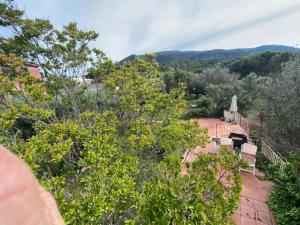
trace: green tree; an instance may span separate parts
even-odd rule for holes
[[[207,94],[212,100],[215,103],[216,107],[216,113],[218,116],[222,116],[223,114],[223,110],[229,110],[230,105],[232,96],[237,94],[238,92],[238,88],[236,85],[228,84],[221,84],[219,85],[209,85],[206,90],[207,90]]]
[[[231,214],[236,210],[236,203],[238,202],[241,188],[241,183],[236,156],[230,149],[223,147],[219,155],[212,155],[200,154],[197,160],[189,166],[187,175],[182,176],[180,161],[173,158],[168,158],[162,162],[152,179],[144,184],[144,190],[138,208],[138,214],[142,224],[231,224]],[[169,167],[173,168],[171,173]]]
[[[86,112],[81,116],[79,121],[69,121],[57,123],[53,123],[37,135],[32,138],[24,145],[19,146],[24,158],[29,162],[34,169],[40,180],[48,189],[54,193],[62,214],[67,224],[116,224],[126,220],[126,215],[131,213],[134,208],[137,195],[135,187],[135,177],[137,173],[137,158],[129,154],[125,154],[118,150],[116,135],[116,129],[117,121],[114,113],[108,111],[102,115],[95,113]],[[22,153],[22,149],[28,150]]]
[[[252,72],[257,74],[260,76],[268,76],[272,74],[275,74],[280,73],[281,69],[281,64],[285,63],[286,62],[290,59],[294,57],[294,53],[283,52],[285,53],[275,52],[263,52],[263,53],[252,55],[238,59],[230,63],[229,64],[230,71],[233,72],[240,74],[243,77],[245,77]]]
[[[162,79],[164,82],[166,86],[166,90],[169,91],[173,88],[179,87],[180,85],[181,84],[185,84],[187,87],[187,84],[189,84],[194,75],[195,74],[191,72],[186,70],[173,68],[174,67],[170,67],[170,68],[162,73]]]
[[[234,85],[234,84],[238,79],[238,75],[235,74],[230,72],[227,68],[222,67],[219,65],[215,65],[217,66],[207,68],[202,71],[202,73],[198,74],[197,74],[193,77],[188,85],[188,88],[189,92],[197,94],[204,94],[207,92],[206,88],[210,85],[217,85],[221,84],[228,85]]]
[[[190,171],[188,176],[180,176],[181,160],[182,153],[198,144],[204,146],[207,141],[207,134],[205,130],[200,129],[196,123],[179,121],[179,118],[184,107],[183,94],[182,90],[174,90],[170,93],[163,93],[155,61],[150,61],[139,60],[130,64],[126,64],[115,72],[106,83],[108,92],[117,91],[113,97],[117,96],[118,102],[113,109],[116,113],[108,111],[103,114],[96,112],[85,112],[77,119],[62,121],[54,121],[49,124],[38,124],[35,135],[28,140],[19,142],[9,147],[29,162],[44,186],[54,194],[64,218],[68,224],[96,224],[101,223],[106,224],[125,223],[125,221],[148,221],[148,216],[139,210],[147,203],[147,211],[153,213],[157,210],[155,205],[149,206],[146,200],[151,199],[156,195],[149,191],[149,184],[152,191],[156,190],[156,179],[163,179],[158,183],[165,184],[167,178],[175,181],[168,183],[169,188],[176,190],[180,193],[177,200],[168,194],[164,198],[181,203],[180,197],[187,194],[197,196],[199,185],[206,183],[206,188],[214,184],[222,184],[212,176],[209,183],[204,175],[210,176],[206,168],[213,169],[208,165],[204,163],[219,159],[205,154],[200,157],[203,162],[197,163],[198,167]],[[217,214],[208,211],[206,216],[202,213],[189,218],[177,218],[176,222],[190,224],[196,221],[211,221],[221,220],[228,221],[236,201],[230,200],[231,206],[216,209]],[[221,192],[211,198],[207,203],[203,203],[203,210],[207,207],[216,207],[227,194]],[[220,164],[228,168],[235,167],[239,161],[231,160]],[[191,185],[197,185],[192,189],[194,194],[188,192],[186,181],[188,177]],[[188,212],[193,213],[197,209],[196,203],[188,202],[190,206]],[[166,205],[161,209],[168,211],[173,210],[174,205]],[[239,184],[235,182],[236,188],[231,189],[239,193]],[[122,98],[126,92],[131,99]],[[34,108],[30,108],[29,113],[35,112]],[[139,89],[131,88],[135,86],[144,87]],[[203,176],[197,173],[203,170]],[[171,218],[165,218],[171,222]]]
[[[11,69],[7,72],[1,73],[0,86],[0,142],[22,157],[30,164],[41,183],[54,194],[64,218],[67,224],[118,224],[151,223],[162,224],[175,222],[178,224],[213,223],[229,221],[237,203],[240,190],[239,176],[236,172],[239,161],[227,150],[222,150],[221,156],[200,155],[198,160],[188,168],[188,175],[182,176],[180,172],[183,166],[181,161],[183,153],[192,149],[197,145],[204,146],[208,143],[207,130],[200,128],[196,122],[179,120],[186,106],[184,88],[180,85],[166,93],[157,62],[152,55],[109,69],[108,76],[98,66],[105,62],[100,59],[94,64],[93,57],[98,55],[102,59],[102,53],[89,47],[89,43],[98,36],[94,31],[81,31],[75,23],[70,23],[60,31],[50,28],[46,33],[38,34],[39,46],[29,34],[38,28],[33,20],[23,18],[23,12],[17,10],[9,0],[0,5],[4,12],[1,16],[1,26],[27,26],[28,36],[17,32],[6,43],[12,43],[21,36],[28,49],[21,53],[12,45],[1,46],[0,61]],[[91,65],[100,76],[104,75],[104,90],[101,101],[101,109],[85,102],[100,97],[96,94],[90,93],[86,96],[86,89],[69,78],[88,72]],[[29,59],[38,60],[38,57],[43,57],[40,63],[48,76],[46,81],[35,79],[21,69]],[[159,208],[158,221],[149,221],[149,215],[155,215]],[[225,177],[231,181],[229,187],[222,181]],[[233,172],[219,176],[223,169]],[[171,212],[166,218],[163,212]],[[67,114],[59,115],[66,110]],[[158,205],[163,200],[164,205]]]
[[[96,49],[94,50],[96,53],[96,61],[95,59],[92,63],[92,67],[88,69],[87,79],[88,78],[89,78],[93,79],[98,82],[103,82],[109,75],[110,74],[116,70],[116,66],[114,62],[113,64],[113,61],[108,59],[102,51]]]
[[[261,119],[263,115],[260,112],[260,110],[263,106],[263,97],[266,90],[269,86],[271,83],[271,79],[272,78],[259,76],[254,73],[250,73],[250,74],[242,79],[237,83],[235,84],[238,86],[238,90],[237,94],[238,98],[238,102],[239,112],[240,112],[245,115],[252,114],[258,115]]]
[[[261,110],[261,112],[265,117],[265,122],[267,126],[269,132],[268,133],[272,139],[275,144],[283,146],[285,145],[290,146],[295,148],[300,147],[299,137],[300,131],[300,119],[298,113],[300,109],[300,104],[299,100],[300,92],[300,60],[298,56],[294,59],[289,61],[283,65],[281,74],[278,76],[272,79],[270,83],[262,95],[263,103]],[[281,151],[285,154],[288,153],[283,149],[287,149],[282,147]]]
[[[277,223],[281,225],[290,224],[294,225],[299,224],[300,220],[300,210],[299,206],[300,202],[300,195],[299,191],[300,185],[299,179],[300,171],[300,157],[299,152],[289,154],[288,159],[288,163],[282,171],[279,170],[278,166],[272,165],[267,167],[267,172],[268,177],[274,181],[275,185],[271,192],[268,202]]]
[[[86,89],[78,86],[75,81],[71,81],[70,78],[81,77],[85,77],[92,66],[100,62],[104,71],[109,61],[103,52],[90,46],[91,42],[95,41],[98,35],[95,31],[84,31],[79,29],[76,23],[69,23],[60,30],[54,28],[50,21],[43,19],[28,19],[24,17],[24,12],[18,9],[12,1],[4,1],[0,6],[1,13],[0,20],[0,26],[10,30],[12,35],[8,37],[1,37],[0,40],[1,47],[0,52],[7,55],[12,54],[23,59],[24,63],[33,63],[38,64],[43,72],[44,77],[47,77],[51,83],[48,87],[49,92],[56,94],[51,106],[58,110],[65,113],[64,117],[74,116],[78,117],[82,111],[80,105],[82,102],[89,102]],[[58,89],[50,90],[53,86],[60,87],[59,94]],[[63,97],[58,98],[58,94]],[[98,71],[100,67],[98,64]]]
[[[0,120],[1,126],[0,131],[1,135],[0,142],[3,143],[12,144],[29,138],[35,134],[35,130],[39,127],[45,126],[48,121],[52,121],[56,120],[54,111],[48,107],[48,103],[52,96],[46,92],[46,86],[44,82],[28,75],[30,74],[21,70],[23,63],[21,59],[12,54],[8,55],[0,54],[0,61],[10,68],[9,73],[0,73]]]

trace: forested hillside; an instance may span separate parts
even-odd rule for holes
[[[269,51],[270,52],[291,52],[289,53],[299,52],[300,50],[299,48],[297,48],[281,45],[263,45],[258,47],[252,48],[226,49],[218,49],[203,51],[168,51],[156,52],[156,58],[158,62],[162,65],[175,61],[215,61],[230,60],[246,56],[253,54],[261,53]],[[122,62],[134,59],[138,55],[132,55],[120,61]]]

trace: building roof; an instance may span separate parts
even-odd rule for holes
[[[38,79],[41,79],[42,78],[41,74],[39,70],[39,66],[35,65],[27,65],[26,67],[29,74],[34,77]]]
[[[21,69],[26,69],[26,70],[29,74],[30,75],[38,79],[42,79],[42,76],[39,70],[39,66],[35,64],[27,64]],[[11,68],[7,65],[0,65],[0,73],[9,73],[10,69]]]

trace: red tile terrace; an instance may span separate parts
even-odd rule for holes
[[[256,169],[257,171],[255,177],[252,173],[246,172],[241,172],[243,183],[242,191],[241,195],[241,199],[239,203],[238,209],[233,216],[234,220],[237,225],[274,225],[276,224],[273,218],[270,210],[267,204],[266,205],[267,198],[272,186],[272,182],[259,179],[256,177],[264,175]],[[233,124],[227,123],[218,119],[197,119],[200,126],[208,129],[208,133],[211,139],[217,137],[228,137],[230,133],[237,133],[244,134],[248,137],[248,133],[238,124]],[[197,159],[197,154],[200,152],[213,153],[217,154],[219,150],[210,142],[204,149],[198,146],[186,156],[186,161],[191,162]]]

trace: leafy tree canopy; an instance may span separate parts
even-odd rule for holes
[[[183,153],[197,145],[205,146],[208,141],[207,131],[199,127],[196,122],[179,120],[187,104],[184,99],[185,89],[181,84],[167,92],[156,62],[153,55],[116,67],[101,51],[90,47],[89,43],[97,38],[98,34],[93,31],[81,31],[75,23],[68,24],[61,30],[55,29],[49,21],[40,19],[26,19],[23,12],[17,9],[11,1],[6,1],[0,4],[1,14],[0,25],[13,29],[13,35],[8,38],[1,37],[0,57],[1,64],[10,67],[9,72],[0,73],[0,143],[6,146],[28,162],[43,185],[54,194],[62,214],[67,224],[219,224],[228,224],[236,208],[241,186],[238,170],[239,160],[229,149],[222,149],[220,156],[201,154],[196,162],[189,166],[187,175],[181,174]],[[70,78],[88,74],[88,72],[100,77],[105,84],[102,93],[95,93],[87,89],[87,85],[80,85]],[[44,72],[46,80],[40,80],[30,76],[23,68],[28,61],[38,63]]]

